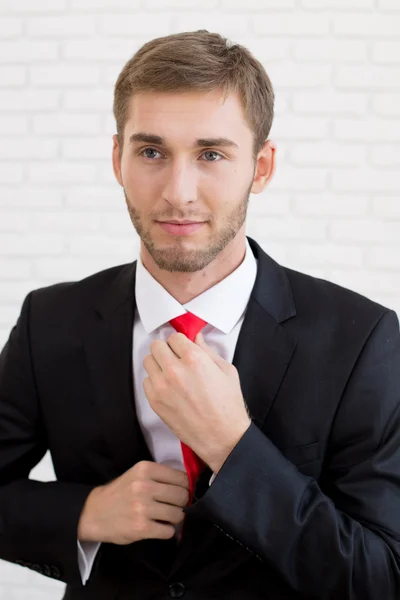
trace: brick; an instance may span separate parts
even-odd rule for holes
[[[279,63],[271,63],[266,70],[274,88],[278,90],[311,88],[326,87],[330,84],[331,76],[331,66],[314,66],[289,63],[283,65]]]
[[[67,7],[67,0],[36,0],[33,2],[30,0],[9,0],[9,7],[12,11],[17,13],[44,12],[59,12],[64,11]]]
[[[0,254],[7,256],[17,256],[24,257],[58,255],[64,254],[64,242],[60,235],[40,232],[40,234],[3,234],[0,237]],[[13,284],[16,288],[18,287],[17,284]],[[1,296],[3,299],[3,289]],[[20,290],[22,285],[21,283]]]
[[[326,231],[327,225],[320,220],[302,218],[289,215],[285,217],[270,217],[266,219],[260,219],[252,223],[252,229],[255,233],[256,238],[262,235],[268,239],[297,240],[324,240],[326,236]]]
[[[399,244],[399,223],[395,222],[394,223],[370,218],[360,218],[356,219],[336,220],[331,222],[329,226],[330,233],[330,237],[333,241],[346,242],[362,242],[366,243],[377,242],[383,242],[387,244]]]
[[[372,208],[373,214],[382,217],[391,219],[392,218],[400,218],[400,203],[398,197],[380,197],[373,199]]]
[[[377,4],[379,9],[382,10],[393,10],[398,11],[399,7],[398,0],[377,0]]]
[[[23,259],[13,259],[9,258],[6,260],[0,260],[0,278],[4,280],[24,280],[29,278],[31,273],[31,262],[29,258]],[[1,300],[1,292],[0,294],[0,302]]]
[[[63,109],[71,111],[112,111],[113,97],[112,90],[100,90],[97,88],[90,92],[90,94],[86,91],[75,90],[65,91],[63,98]]]
[[[22,33],[22,24],[21,19],[4,17],[2,16],[0,19],[0,39],[10,38],[20,36]]]
[[[313,115],[325,114],[338,115],[354,115],[367,114],[368,96],[366,93],[356,93],[333,91],[309,92],[294,92],[292,100],[293,111],[296,113],[310,113]]]
[[[343,286],[354,290],[372,299],[379,293],[400,294],[400,280],[395,274],[378,272],[364,269],[360,270],[340,270],[332,269],[331,274],[332,280]]]
[[[0,163],[0,184],[9,184],[18,183],[22,182],[23,178],[23,170],[22,165],[4,161]]]
[[[297,12],[290,14],[259,14],[256,18],[252,19],[252,23],[254,30],[257,35],[279,36],[284,35],[296,37],[299,36],[316,36],[321,37],[329,34],[329,15],[325,14],[312,14]]]
[[[374,167],[387,167],[391,168],[396,167],[400,167],[400,153],[397,146],[393,145],[377,145],[375,144],[368,149],[369,163]]]
[[[366,253],[366,257],[367,265],[373,269],[400,270],[400,253],[399,248],[395,249],[392,247],[375,246],[367,249]]]
[[[324,118],[318,117],[314,118],[308,117],[303,118],[291,116],[285,116],[281,117],[276,117],[272,125],[270,136],[272,139],[293,140],[323,140],[327,138],[329,134],[329,120]]]
[[[0,214],[0,232],[24,232],[29,229],[30,219],[28,213],[24,213],[8,210],[10,211],[2,211]]]
[[[90,36],[95,34],[95,23],[93,18],[88,16],[80,16],[65,15],[61,16],[52,16],[34,17],[28,18],[26,28],[28,36],[53,37],[56,39],[60,37],[81,36]]]
[[[98,134],[100,130],[100,115],[94,115],[66,114],[62,112],[48,115],[35,115],[33,118],[33,133],[40,135],[48,134],[63,135],[77,135]]]
[[[102,61],[119,60],[125,62],[134,52],[131,40],[122,40],[111,38],[96,40],[71,40],[67,41],[63,44],[62,51],[63,56],[67,59],[77,59],[90,60],[95,62]]]
[[[331,243],[324,241],[323,243],[307,244],[302,243],[297,245],[288,252],[288,259],[290,263],[295,260],[297,264],[327,266],[356,267],[362,267],[364,257],[363,249],[354,245],[342,245]]]
[[[397,37],[400,29],[400,15],[384,15],[370,11],[369,14],[351,13],[332,16],[333,33],[337,35],[344,35],[373,37],[382,36],[392,36]]]
[[[295,8],[295,0],[263,0],[262,5],[259,0],[246,0],[245,6],[242,0],[221,0],[221,8],[227,11],[241,11],[245,8],[246,11],[253,10],[258,10],[261,12],[266,12],[272,10],[286,10]],[[184,0],[180,0],[183,6],[186,7]],[[201,1],[197,3],[201,5]],[[160,2],[163,0],[157,0]],[[168,0],[168,4],[171,2]]]
[[[63,280],[77,281],[91,274],[107,268],[111,264],[104,262],[108,260],[103,257],[100,261],[95,258],[83,259],[82,257],[70,258],[40,258],[35,261],[35,272],[39,277],[45,281],[59,281],[61,276]]]
[[[98,214],[92,211],[88,212],[54,211],[50,212],[41,211],[32,214],[30,220],[33,231],[38,232],[42,231],[65,232],[72,232],[87,231],[88,233],[92,231],[98,231],[100,222]]]
[[[303,215],[307,215],[317,217],[321,216],[326,218],[326,216],[342,218],[344,216],[354,216],[356,217],[364,215],[368,212],[368,198],[363,196],[349,195],[337,195],[325,193],[322,195],[316,195],[312,194],[302,195],[297,194],[293,201],[294,212]]]
[[[32,112],[38,110],[53,110],[57,108],[59,103],[60,92],[47,90],[37,91],[23,89],[18,91],[2,90],[0,97],[0,111],[5,111]],[[18,118],[23,119],[20,115]]]
[[[332,9],[336,11],[343,11],[357,9],[363,10],[367,11],[374,8],[374,0],[301,0],[301,7],[308,9],[321,10]]]
[[[253,55],[261,62],[262,62],[267,70],[271,61],[287,59],[289,58],[290,50],[292,43],[290,38],[275,39],[257,38],[250,38],[246,36],[237,36],[234,41],[248,48]]]
[[[5,41],[0,42],[0,61],[4,63],[29,63],[36,61],[44,60],[46,61],[57,60],[58,56],[58,48],[56,42],[49,42],[25,40],[19,40],[17,41]]]
[[[335,85],[342,88],[359,90],[362,89],[370,92],[374,91],[389,90],[396,90],[400,89],[400,68],[396,68],[391,66],[373,66],[369,64],[365,66],[338,66],[335,78]]]
[[[376,42],[372,49],[372,54],[373,60],[379,63],[392,63],[397,64],[399,63],[400,49],[400,43],[395,41],[387,41],[383,42]]]
[[[33,163],[29,164],[28,173],[29,181],[33,183],[81,183],[85,182],[92,183],[96,180],[96,168],[92,165],[69,163],[49,162],[45,164]]]
[[[400,93],[391,93],[389,94],[374,94],[372,98],[372,108],[375,113],[379,115],[388,116],[400,116]]]
[[[346,167],[362,165],[365,161],[366,157],[366,148],[361,145],[354,145],[342,146],[344,144],[327,141],[315,141],[313,142],[301,142],[294,144],[289,153],[288,158],[289,162],[296,166],[324,166],[328,167],[335,166],[341,166]]]
[[[68,87],[72,85],[87,86],[93,86],[99,83],[100,75],[100,67],[96,65],[68,65],[62,63],[57,67],[41,66],[33,66],[31,69],[31,80],[34,85],[39,86],[57,86]]]
[[[104,232],[109,233],[113,235],[123,236],[127,236],[131,235],[134,230],[130,218],[127,218],[126,210],[119,210],[120,211],[104,212],[98,214],[100,226],[100,230]],[[120,207],[122,208],[122,204],[120,201]]]
[[[90,159],[100,158],[105,159],[110,159],[112,148],[112,141],[108,136],[106,137],[78,138],[74,140],[69,139],[62,142],[62,156],[66,158],[77,159],[79,158]]]
[[[0,87],[21,86],[26,82],[26,71],[25,67],[19,66],[0,66]]]
[[[142,36],[151,36],[151,39],[167,35],[171,32],[166,31],[170,17],[168,13],[164,14],[126,13],[119,13],[115,14],[99,15],[97,22],[97,32],[102,36],[116,35],[119,39],[126,35],[130,40],[137,35]]]
[[[321,192],[325,190],[327,182],[327,169],[304,169],[291,167],[283,163],[277,165],[277,168],[272,180],[268,187],[269,191],[286,192],[294,192],[298,193],[304,191],[308,192],[319,191]]]
[[[101,185],[97,186],[93,186],[75,187],[65,193],[65,202],[67,206],[74,207],[82,207],[103,208],[119,210],[121,203],[121,191],[115,184],[115,179],[114,182],[114,186],[108,186]]]
[[[114,12],[119,9],[127,9],[133,11],[139,8],[141,4],[140,0],[71,0],[71,6],[72,10],[77,12],[82,11],[88,11],[92,12],[99,11],[103,11],[109,9]],[[148,9],[148,6],[145,7]]]
[[[86,236],[80,237],[76,236],[70,239],[69,244],[69,253],[73,256],[77,255],[84,257],[113,257],[110,261],[110,267],[116,261],[128,262],[132,260],[132,254],[135,249],[135,244],[131,235],[124,239],[120,237],[111,238],[99,235],[97,236]],[[136,246],[140,243],[137,241]]]
[[[0,132],[1,136],[11,134],[9,135],[16,136],[26,134],[28,131],[28,118],[25,116],[11,116],[3,113],[0,117]],[[1,137],[0,139],[0,145],[1,143]]]
[[[218,32],[222,35],[229,38],[233,41],[236,36],[248,35],[251,20],[249,14],[251,13],[239,14],[225,12],[221,13],[216,11],[207,13],[202,11],[190,13],[180,11],[170,25],[170,32],[175,33],[200,29],[206,29],[211,32]]]
[[[290,213],[290,196],[286,194],[274,194],[267,190],[260,194],[255,194],[251,196],[251,200],[248,209],[248,220],[251,222],[252,217],[256,219],[260,217],[274,215],[284,215]]]
[[[361,168],[356,170],[341,171],[337,170],[332,174],[332,191],[339,191],[352,192],[357,191],[373,193],[400,192],[400,181],[397,169],[389,170],[385,170],[384,177],[380,170],[374,170],[365,168]]]
[[[294,43],[293,52],[295,59],[302,61],[307,61],[321,63],[326,61],[350,63],[363,61],[367,59],[367,42],[359,40],[353,40],[325,39],[321,40],[299,40]]]
[[[41,140],[30,138],[10,138],[0,137],[0,159],[11,159],[13,158],[17,160],[26,159],[31,160],[33,156],[36,159],[47,159],[56,158],[58,143],[54,140]]]
[[[400,124],[399,120],[389,119],[368,118],[370,119],[336,119],[333,129],[334,133],[334,139],[353,142],[375,142],[380,141],[387,142],[398,142],[400,135]]]
[[[27,207],[30,209],[37,207],[57,207],[62,205],[62,193],[59,188],[53,189],[46,185],[46,187],[38,187],[31,185],[25,186],[18,186],[18,188],[7,188],[2,185],[2,192],[0,195],[0,207]]]

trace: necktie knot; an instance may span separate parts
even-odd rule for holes
[[[179,332],[185,334],[193,342],[198,333],[207,323],[207,322],[190,312],[186,312],[186,313],[175,318],[168,322]]]

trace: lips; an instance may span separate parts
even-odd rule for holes
[[[163,230],[173,235],[181,236],[182,235],[189,235],[194,233],[204,225],[204,222],[199,222],[183,224],[179,224],[166,222],[157,222]]]

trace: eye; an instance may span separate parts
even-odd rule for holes
[[[152,151],[153,153],[160,154],[160,152],[154,148],[150,147],[147,147],[138,152],[139,157],[140,156],[144,156],[145,159],[152,160],[157,157],[146,155],[147,151]],[[217,160],[206,160],[206,162],[218,162],[219,160],[224,158],[219,152],[207,150],[202,153],[202,155],[208,154],[209,155],[215,155],[219,157]]]
[[[144,155],[145,158],[152,160],[152,157],[147,156],[149,155],[145,155],[143,154],[149,150],[153,151],[151,152],[159,153],[159,151],[158,151],[153,148],[148,147],[150,148],[145,148],[137,154],[139,154],[139,156]]]
[[[221,154],[215,151],[206,150],[203,154],[213,154],[217,156],[221,159],[224,157]],[[207,162],[217,162],[220,160],[218,159],[218,160],[207,161],[209,160],[205,161]]]

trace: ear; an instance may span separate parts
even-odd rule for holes
[[[255,173],[253,180],[253,184],[251,188],[251,193],[257,194],[262,192],[270,182],[276,170],[276,143],[271,140],[267,140],[258,154]]]
[[[113,137],[112,161],[114,174],[119,184],[123,187],[122,179],[121,174],[121,156],[122,154],[118,140],[118,136],[115,134]]]

